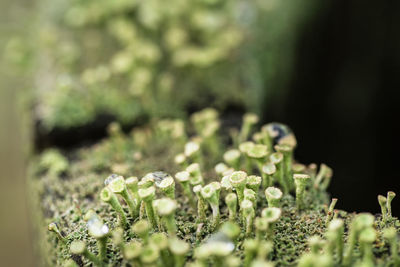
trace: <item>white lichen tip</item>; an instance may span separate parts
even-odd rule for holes
[[[244,154],[247,154],[247,150],[248,151],[255,145],[254,142],[248,141],[246,142],[244,142],[239,145],[239,151]]]
[[[225,171],[229,169],[229,168],[226,164],[221,162],[222,163],[217,163],[219,164],[215,165],[214,169],[217,174],[221,174],[225,172]]]
[[[330,222],[328,226],[328,230],[331,231],[336,231],[344,226],[344,223],[342,219],[334,219],[331,221]]]
[[[141,188],[148,187],[153,185],[155,181],[153,174],[154,173],[147,173],[144,177],[143,176],[139,182],[138,181],[138,186]]]
[[[123,177],[121,176],[119,176],[109,181],[108,186],[113,193],[121,193],[126,187],[125,181]]]
[[[219,192],[221,189],[221,184],[219,182],[213,181],[215,182],[211,182],[209,185],[213,187],[216,191],[217,192]]]
[[[201,171],[200,170],[200,165],[197,163],[193,163],[189,165],[186,169],[186,171],[190,173],[191,174],[197,172]]]
[[[86,250],[86,245],[84,241],[79,240],[75,240],[71,243],[70,248],[70,252],[73,254],[79,255],[83,254]]]
[[[279,152],[274,152],[276,153],[272,153],[270,156],[271,163],[275,164],[275,165],[280,163],[281,161],[282,163],[283,158],[283,154]]]
[[[271,163],[266,163],[268,164],[263,165],[262,170],[262,172],[268,175],[273,175],[276,171],[276,167],[275,165]]]
[[[108,235],[109,233],[109,227],[105,224],[98,218],[97,217],[93,217],[87,222],[88,232],[89,234],[96,239],[102,238]]]
[[[187,143],[186,142],[184,149],[184,154],[186,157],[190,157],[194,154],[200,150],[200,145],[196,142],[191,141]]]
[[[267,189],[266,187],[265,194],[267,199],[274,199],[278,200],[282,198],[283,194],[281,190],[279,188],[275,187],[268,187]]]
[[[229,176],[236,170],[233,168],[229,168],[223,172],[222,175],[225,176]]]
[[[174,162],[179,165],[185,162],[186,161],[186,157],[183,153],[179,153],[181,154],[176,155],[174,159]]]
[[[50,223],[48,226],[48,230],[50,231],[54,231],[52,232],[57,231],[58,231],[58,227],[56,223],[54,222]]]
[[[274,146],[275,150],[280,152],[285,153],[292,152],[294,148],[294,147],[288,144],[279,144]]]
[[[241,204],[240,206],[243,211],[243,212],[247,213],[247,211],[252,210],[253,210],[253,202],[247,199],[244,199]]]
[[[167,188],[173,185],[174,183],[174,179],[170,176],[169,175],[164,178],[160,180],[156,180],[155,185],[159,188],[164,189],[162,188]]]
[[[185,182],[189,181],[190,177],[190,173],[186,171],[182,171],[175,174],[176,181],[177,179],[180,182]]]
[[[228,256],[230,254],[234,251],[235,247],[234,243],[226,237],[222,233],[218,232],[213,235],[203,244],[199,247],[197,248],[195,253],[197,258],[207,258],[211,256],[224,257]]]
[[[189,252],[190,246],[185,242],[175,237],[176,238],[170,238],[169,241],[169,248],[174,255],[184,255]]]
[[[257,159],[263,158],[267,156],[268,154],[268,147],[265,145],[260,144],[256,144],[251,147],[252,148],[247,149],[247,155],[252,158]]]
[[[111,175],[107,177],[104,181],[104,185],[107,186],[113,181],[116,179],[118,179],[120,176],[116,174],[111,174]]]
[[[155,195],[155,187],[153,186],[151,186],[147,188],[142,188],[138,190],[139,197],[144,200],[146,201],[147,200],[154,199]]]
[[[225,161],[226,162],[230,164],[230,163],[235,161],[239,159],[240,157],[240,151],[236,149],[232,149],[227,151],[226,151],[223,156],[223,157]]]
[[[247,173],[243,171],[236,171],[232,173],[230,177],[230,182],[235,188],[238,185],[244,185],[246,183]]]
[[[127,184],[137,184],[138,182],[138,178],[133,176],[128,178],[125,180],[126,185]]]
[[[202,188],[201,193],[203,197],[203,198],[208,199],[209,199],[215,195],[216,193],[216,189],[210,184],[206,185],[206,186]]]
[[[232,189],[232,186],[230,182],[230,175],[225,175],[227,176],[223,176],[220,183],[222,188],[226,189],[224,190],[228,190]]]
[[[191,185],[195,185],[202,184],[203,182],[203,178],[200,169],[200,165],[197,163],[193,163],[187,167],[186,170],[186,171],[190,173],[190,181]]]
[[[311,179],[309,175],[307,174],[295,174],[293,175],[293,179],[294,179],[296,184],[303,184],[303,185],[307,183]]]
[[[160,216],[167,216],[173,214],[177,208],[177,202],[169,198],[161,198],[163,199],[159,199],[157,205],[157,211]]]
[[[250,175],[252,176],[248,176],[246,182],[248,186],[253,186],[254,184],[254,186],[262,184],[261,183],[262,179],[260,176],[254,175]],[[251,189],[253,189],[252,187]]]
[[[276,222],[281,217],[281,213],[282,213],[281,209],[276,207],[269,207],[262,210],[261,215],[262,217],[268,219],[269,222]]]
[[[245,115],[244,113],[243,119],[244,123],[253,124],[254,124],[258,123],[259,119],[258,115],[257,115],[253,113],[246,113]]]
[[[203,187],[201,186],[203,185],[197,185],[193,187],[193,192],[196,193],[200,193]]]
[[[113,197],[113,193],[111,191],[108,187],[104,187],[106,188],[103,188],[100,194],[100,197],[102,201],[107,202],[111,201],[112,197]]]

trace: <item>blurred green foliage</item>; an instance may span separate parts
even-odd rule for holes
[[[156,117],[184,117],[187,112],[210,106],[216,107],[222,110],[230,106],[237,106],[256,112],[260,110],[266,97],[275,90],[284,91],[291,72],[296,41],[305,23],[317,11],[314,7],[320,5],[313,1],[305,4],[297,0],[292,1],[186,0],[163,1],[159,0],[133,1],[123,0],[113,1],[75,0],[71,1],[59,0],[54,1],[42,0],[39,9],[38,37],[39,43],[36,102],[36,114],[47,130],[57,127],[64,128],[84,125],[92,121],[100,114],[111,115],[122,123],[133,123],[139,116]]]
[[[102,113],[114,115],[118,120],[124,123],[133,121],[142,114],[153,116],[182,116],[185,109],[194,102],[198,107],[210,104],[221,107],[228,103],[244,103],[245,92],[242,90],[240,64],[242,57],[241,48],[250,34],[237,21],[238,6],[236,0],[190,1],[179,0],[169,1],[154,0],[138,1],[123,0],[113,1],[67,1],[60,0],[42,3],[42,19],[39,36],[41,50],[37,100],[38,104],[37,113],[47,128],[82,125],[94,119],[96,115]]]

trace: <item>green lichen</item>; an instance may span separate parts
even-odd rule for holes
[[[262,156],[253,161],[242,147],[239,162],[235,158],[234,169],[220,163],[225,151],[239,148],[228,145],[238,143],[233,140],[217,145],[224,148],[215,155],[210,145],[216,140],[228,140],[221,137],[225,129],[218,128],[210,135],[204,135],[207,122],[196,125],[196,133],[203,133],[202,139],[195,134],[189,137],[183,132],[176,135],[160,130],[165,121],[146,128],[134,129],[131,134],[124,134],[114,125],[109,138],[96,145],[64,153],[68,162],[68,171],[63,174],[44,170],[40,164],[33,168],[31,182],[36,191],[35,203],[40,205],[39,216],[42,224],[58,223],[56,232],[41,232],[43,266],[59,266],[70,263],[72,258],[80,267],[90,264],[116,266],[148,265],[161,266],[277,266],[297,265],[302,266],[399,266],[397,239],[400,223],[392,215],[386,202],[383,216],[373,216],[369,214],[352,214],[334,209],[337,199],[330,200],[326,190],[332,177],[332,170],[323,164],[318,172],[314,164],[302,165],[293,159],[285,159],[283,154],[277,162],[275,148],[266,143],[279,141],[268,135],[268,131],[260,133],[250,148],[264,146]],[[134,175],[143,179],[125,178],[128,193],[136,204],[142,203],[139,216],[135,217],[128,203],[119,194],[114,194],[128,222],[120,227],[120,212],[100,200],[99,193],[110,185],[102,183],[111,173],[119,173],[118,180]],[[89,230],[85,218],[97,216],[112,233],[96,238]],[[185,151],[185,143],[197,143],[196,156],[188,152],[184,160],[186,169],[175,163],[175,156]],[[261,178],[264,164],[278,164],[277,172],[269,172],[268,182],[263,183]],[[73,252],[82,252],[90,256],[83,257],[71,252],[71,243]],[[212,116],[204,120],[218,121],[218,117]],[[191,197],[188,189],[196,191],[196,197]],[[390,191],[388,198],[393,199],[394,193]],[[173,177],[175,181],[162,182]]]

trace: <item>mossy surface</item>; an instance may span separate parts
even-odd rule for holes
[[[73,240],[84,240],[91,252],[97,253],[96,240],[88,234],[86,223],[83,218],[84,213],[92,209],[101,217],[112,231],[118,226],[117,215],[109,205],[100,201],[99,194],[104,185],[104,180],[112,173],[117,173],[127,177],[132,176],[143,177],[146,173],[161,170],[172,175],[183,169],[174,163],[174,156],[184,150],[185,143],[188,139],[184,133],[175,136],[170,132],[161,130],[158,123],[148,127],[133,129],[131,133],[123,134],[116,124],[110,127],[110,136],[97,144],[68,151],[51,150],[42,152],[32,164],[30,182],[32,197],[33,214],[37,223],[37,241],[40,243],[41,266],[60,266],[71,258],[82,267],[92,265],[85,258],[70,254],[69,247]],[[305,210],[298,211],[294,192],[284,195],[280,204],[282,215],[276,224],[272,240],[273,248],[267,259],[278,266],[296,265],[301,255],[309,251],[307,240],[312,236],[324,237],[326,230],[327,205],[331,202],[329,196],[324,190],[318,190],[308,187],[304,200]],[[176,198],[179,206],[175,216],[178,228],[177,237],[190,244],[191,249],[187,256],[187,262],[192,262],[196,259],[192,251],[215,231],[207,221],[200,223],[197,218],[197,210],[189,205],[187,198],[182,195],[181,187],[177,185]],[[229,138],[220,138],[222,145],[216,153],[208,151],[203,158],[202,166],[205,166],[203,173],[206,184],[211,181],[218,181],[222,178],[212,169],[232,142]],[[380,231],[384,226],[379,215],[375,219],[374,227],[379,233],[374,245],[373,251],[376,258],[376,265],[389,266],[391,262],[388,244],[384,240]],[[128,261],[124,259],[119,248],[110,241],[107,247],[107,261],[110,266],[130,266]],[[232,253],[239,258],[244,259],[243,244],[245,239],[252,238],[254,233],[246,237],[242,230],[236,241],[236,250]],[[65,243],[58,239],[54,234],[46,230],[46,225],[55,221],[67,240]],[[335,216],[345,221],[345,240],[347,237],[348,229],[355,214],[350,214],[343,211],[336,211]],[[257,208],[254,216],[259,217],[262,209],[268,206],[263,190],[259,190],[257,198]],[[227,192],[222,189],[220,201],[221,221],[225,222],[228,218],[227,208],[223,200]],[[140,240],[130,229],[124,233],[124,241]],[[396,218],[391,218],[385,226],[392,225],[399,231],[400,224]],[[129,223],[132,224],[139,219],[128,216]],[[354,254],[356,258],[361,256],[357,245]],[[239,212],[235,223],[241,224],[241,216]],[[126,213],[129,214],[127,206],[121,201]],[[207,209],[207,216],[211,219],[211,210]],[[258,175],[258,171],[254,166],[253,173]],[[163,266],[163,262],[159,261],[159,266]],[[304,172],[311,172],[307,167]]]

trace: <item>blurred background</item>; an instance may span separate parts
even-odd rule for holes
[[[337,207],[349,211],[380,212],[376,196],[391,190],[400,193],[399,175],[396,168],[399,148],[400,66],[399,3],[395,1],[366,2],[354,0],[319,1],[281,0],[249,1],[227,0],[149,0],[145,1],[119,0],[46,0],[20,1],[1,1],[0,32],[1,63],[0,68],[0,150],[1,188],[1,257],[6,266],[33,266],[29,214],[29,194],[26,190],[26,170],[29,156],[51,146],[67,148],[98,140],[106,135],[106,125],[117,119],[126,129],[149,122],[152,117],[186,117],[191,113],[207,106],[217,107],[225,118],[240,117],[246,110],[258,113],[264,122],[279,121],[290,125],[298,139],[297,160],[306,163],[326,163],[335,170],[329,192],[339,199]],[[400,216],[400,202],[395,198],[393,202],[393,215]],[[23,251],[24,257],[15,255]]]

